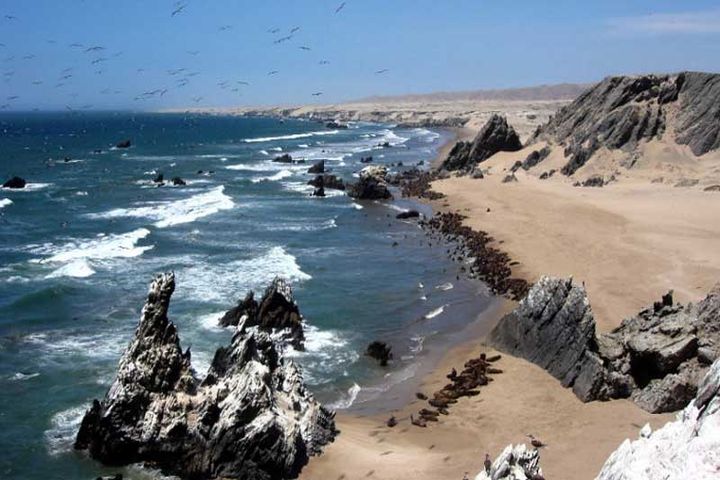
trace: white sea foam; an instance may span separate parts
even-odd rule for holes
[[[353,208],[357,209],[358,210],[362,210],[364,207],[362,205],[353,202],[352,204]]]
[[[318,223],[308,223],[310,222],[295,223],[284,221],[275,221],[264,226],[264,229],[268,231],[291,231],[296,232],[317,231],[330,229],[338,227],[335,218]]]
[[[284,169],[274,174],[269,176],[262,176],[250,179],[253,183],[257,183],[267,181],[278,181],[293,175],[292,171]]]
[[[197,318],[197,323],[203,328],[207,330],[220,330],[219,320],[224,316],[225,312],[216,312],[212,313],[206,314]]]
[[[43,258],[30,260],[34,263],[57,265],[63,264],[45,278],[52,278],[66,276],[82,278],[90,276],[95,272],[92,266],[96,263],[100,264],[111,259],[136,257],[153,248],[153,245],[137,246],[138,241],[147,237],[150,233],[148,229],[141,228],[124,234],[99,235],[91,239],[75,239],[61,245],[50,243],[39,245],[32,245],[28,248],[33,253],[47,256]]]
[[[260,150],[259,153],[263,155],[267,156],[270,154],[265,150]]]
[[[24,188],[19,189],[3,187],[0,187],[0,190],[8,192],[31,192],[41,190],[53,185],[52,183],[33,183],[27,182]]]
[[[273,147],[268,149],[274,151],[278,152],[282,152],[283,151],[282,147],[276,146],[278,147]]]
[[[260,172],[269,171],[273,170],[273,165],[266,163],[262,163],[258,164],[239,164],[229,165],[225,166],[226,169],[240,171],[247,171]]]
[[[352,406],[356,399],[358,395],[362,389],[356,382],[348,390],[345,396],[327,406],[333,410],[340,410],[347,409]]]
[[[4,208],[12,204],[13,204],[12,200],[6,198],[2,198],[1,200],[0,198],[0,209]]]
[[[81,405],[61,411],[53,415],[50,422],[50,428],[44,432],[48,450],[51,455],[58,455],[63,453],[72,451],[76,433],[80,426],[83,417],[88,408],[88,405]]]
[[[88,194],[88,192],[86,191],[79,191],[75,192],[75,195],[80,196],[87,196]]]
[[[435,318],[436,317],[444,312],[445,308],[448,305],[443,305],[433,310],[425,315],[424,318],[429,319]]]
[[[439,290],[446,291],[454,288],[454,286],[451,282],[447,282],[436,286],[435,288]]]
[[[9,379],[11,381],[23,381],[31,379],[39,376],[41,374],[36,372],[27,374],[20,372],[16,372],[16,373],[10,376]]]
[[[338,130],[326,130],[324,131],[319,131],[296,134],[292,134],[272,137],[262,137],[243,139],[242,141],[246,143],[255,143],[268,142],[282,140],[290,140],[318,136],[333,135],[338,133]]]
[[[206,301],[224,304],[231,304],[251,289],[257,290],[266,287],[277,275],[291,282],[300,282],[313,278],[301,270],[296,258],[279,245],[269,249],[264,253],[251,258],[223,263],[204,263],[200,257],[187,257],[186,261],[192,265],[180,270],[176,274],[179,280],[177,290],[179,295],[185,298],[201,298]]]
[[[107,219],[127,217],[146,218],[155,221],[154,226],[158,228],[164,228],[180,224],[189,223],[201,218],[214,214],[222,210],[232,209],[235,205],[231,197],[224,193],[224,186],[221,185],[205,192],[181,200],[161,202],[145,202],[134,208],[120,208],[97,214],[89,214],[88,218]]]

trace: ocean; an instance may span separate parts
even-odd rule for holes
[[[339,410],[366,411],[403,401],[391,389],[413,380],[453,343],[462,340],[462,331],[494,300],[481,282],[458,279],[461,266],[447,259],[447,246],[430,241],[414,221],[395,220],[397,212],[412,207],[430,215],[430,208],[402,198],[387,203],[355,201],[339,191],[327,190],[328,198],[311,198],[307,170],[315,160],[326,159],[326,168],[346,180],[353,180],[364,156],[372,155],[376,164],[411,166],[423,162],[426,167],[449,137],[449,132],[358,122],[338,131],[310,121],[181,114],[83,113],[5,113],[0,116],[0,174],[3,180],[17,174],[30,182],[22,191],[0,189],[0,477],[10,479],[85,479],[122,470],[128,479],[156,475],[138,468],[105,468],[71,448],[79,422],[92,398],[102,398],[113,379],[117,363],[137,324],[149,283],[156,272],[175,271],[177,284],[169,316],[178,326],[183,347],[191,347],[193,367],[202,375],[216,348],[229,342],[232,331],[217,327],[217,319],[253,288],[259,294],[276,275],[290,280],[307,326],[307,352],[287,352],[302,366],[306,382],[320,400]],[[395,361],[385,370],[362,354],[369,341],[378,339],[392,344]],[[158,187],[151,181],[159,172],[168,180],[179,175],[188,185]],[[307,164],[274,164],[271,159],[286,152]],[[123,139],[132,139],[132,147],[120,150],[112,146]]]

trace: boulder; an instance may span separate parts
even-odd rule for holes
[[[348,129],[348,125],[334,121],[330,121],[325,124],[326,128],[333,129]]]
[[[326,189],[345,190],[345,185],[341,179],[334,175],[328,174],[319,175],[314,178],[308,182],[308,184],[317,188],[321,185]]]
[[[312,165],[308,170],[308,173],[313,174],[321,174],[325,173],[325,162],[324,160],[320,160]]]
[[[372,155],[367,157],[361,157],[360,160],[361,163],[372,163],[373,159]]]
[[[593,175],[582,182],[582,186],[585,187],[601,187],[606,183],[601,175]]]
[[[458,142],[452,149],[447,158],[443,163],[441,168],[450,171],[470,172],[475,165],[484,161],[496,153],[502,151],[517,151],[522,148],[522,144],[516,131],[509,125],[504,117],[494,114],[480,131],[472,142]]]
[[[649,425],[645,425],[640,431],[638,440],[626,440],[612,453],[603,466],[596,480],[673,479],[693,478],[698,479],[716,479],[720,465],[720,361],[715,361],[699,384],[696,395],[675,419],[653,432]]]
[[[365,354],[370,357],[378,361],[381,366],[387,366],[388,362],[393,358],[391,351],[391,347],[384,342],[378,341],[372,341],[368,346]]]
[[[398,219],[404,219],[417,218],[421,215],[420,214],[417,210],[409,210],[400,213],[396,215],[397,220]]]
[[[132,143],[131,140],[127,139],[126,140],[120,141],[120,142],[116,144],[116,148],[121,149],[125,149],[131,147]]]
[[[160,184],[164,183],[164,176],[162,173],[158,173],[153,180],[154,183]]]
[[[518,182],[518,180],[514,173],[510,173],[503,178],[502,183],[513,183]]]
[[[354,198],[362,200],[383,200],[392,199],[393,197],[384,182],[379,181],[375,177],[367,176],[361,176],[358,182],[348,185],[348,195]]]
[[[286,153],[273,159],[273,162],[278,163],[284,163],[288,164],[293,163],[293,161],[292,156]]]
[[[371,166],[364,167],[359,173],[360,178],[365,178],[369,177],[374,178],[379,181],[386,181],[388,171],[386,167],[382,165],[369,165]]]
[[[16,189],[20,189],[25,188],[27,183],[25,179],[17,176],[12,177],[2,184],[3,188]]]
[[[531,289],[515,310],[500,321],[490,335],[490,341],[496,348],[526,359],[542,367],[568,387],[583,401],[630,398],[641,407],[652,413],[674,411],[684,407],[696,393],[698,383],[707,370],[707,363],[720,356],[720,286],[713,289],[704,300],[694,305],[674,305],[670,292],[652,306],[625,320],[613,331],[599,336],[595,335],[595,324],[584,287],[576,285],[570,280],[543,277]]]
[[[172,184],[176,186],[182,186],[186,185],[186,182],[181,178],[177,176],[172,178]]]
[[[521,163],[521,167],[526,171],[534,167],[544,160],[551,153],[551,149],[547,146],[539,150],[535,150],[528,155],[525,160]]]
[[[275,480],[297,477],[311,455],[316,454],[335,437],[334,414],[319,404],[307,390],[298,367],[283,356],[282,350],[268,333],[260,329],[243,329],[235,333],[229,346],[218,349],[207,374],[198,379],[191,366],[189,349],[183,352],[176,327],[167,317],[169,302],[175,286],[173,274],[163,274],[153,281],[134,337],[120,361],[116,378],[102,401],[94,400],[82,421],[75,443],[75,449],[87,450],[91,457],[110,465],[146,463],[183,478],[225,478]]]

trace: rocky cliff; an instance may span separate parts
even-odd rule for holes
[[[685,72],[679,74],[663,75],[619,76],[607,78],[582,94],[572,103],[560,109],[550,121],[539,128],[530,142],[541,140],[564,146],[568,161],[560,171],[569,176],[580,168],[602,147],[612,150],[619,149],[632,152],[640,142],[667,137],[681,145],[687,145],[695,155],[701,155],[720,147],[720,74]]]
[[[504,117],[494,114],[476,136],[472,142],[457,142],[440,168],[450,171],[460,170],[468,173],[478,164],[500,151],[516,151],[522,149],[522,144],[517,133]]]
[[[543,479],[542,470],[539,465],[540,461],[539,452],[537,449],[529,448],[523,444],[516,445],[508,445],[495,461],[486,465],[486,469],[478,474],[474,480],[536,480]]]
[[[653,413],[674,411],[685,407],[696,393],[698,383],[712,362],[720,356],[720,288],[716,288],[703,300],[695,305],[674,305],[671,294],[664,295],[660,302],[623,321],[619,327],[608,334],[596,335],[594,318],[584,288],[570,280],[544,277],[536,283],[514,311],[502,319],[491,333],[489,339],[496,348],[527,359],[542,367],[568,387],[583,401],[602,400],[629,397],[641,407]]]
[[[168,318],[168,309],[175,282],[173,274],[163,274],[153,281],[134,337],[121,359],[116,378],[102,401],[95,400],[83,419],[75,444],[76,449],[87,450],[92,457],[106,464],[116,465],[143,462],[185,478],[280,479],[295,478],[307,460],[335,437],[334,414],[320,405],[306,389],[299,369],[293,362],[284,358],[281,350],[267,332],[260,329],[243,329],[236,332],[229,346],[218,349],[208,372],[203,379],[196,378],[190,364],[190,350],[182,352],[176,327]]]
[[[640,432],[639,439],[633,441],[627,440],[609,457],[596,480],[621,480],[650,479],[677,480],[689,478],[700,480],[717,479],[720,475],[720,360],[714,362],[699,387],[697,396],[682,412],[678,413],[676,420],[653,432],[647,424]]]

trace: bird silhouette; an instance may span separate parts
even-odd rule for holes
[[[342,2],[337,8],[336,7],[335,14],[337,14],[341,11],[343,10],[346,5],[346,2]]]
[[[313,95],[311,96],[319,96],[323,95],[323,92],[316,92],[311,94]]]
[[[374,73],[378,74],[382,74],[385,73],[389,71],[389,69],[381,69],[383,70],[379,70]]]
[[[171,17],[173,17],[183,12],[184,10],[187,6],[186,4],[178,3],[176,3],[176,7],[171,14]]]

